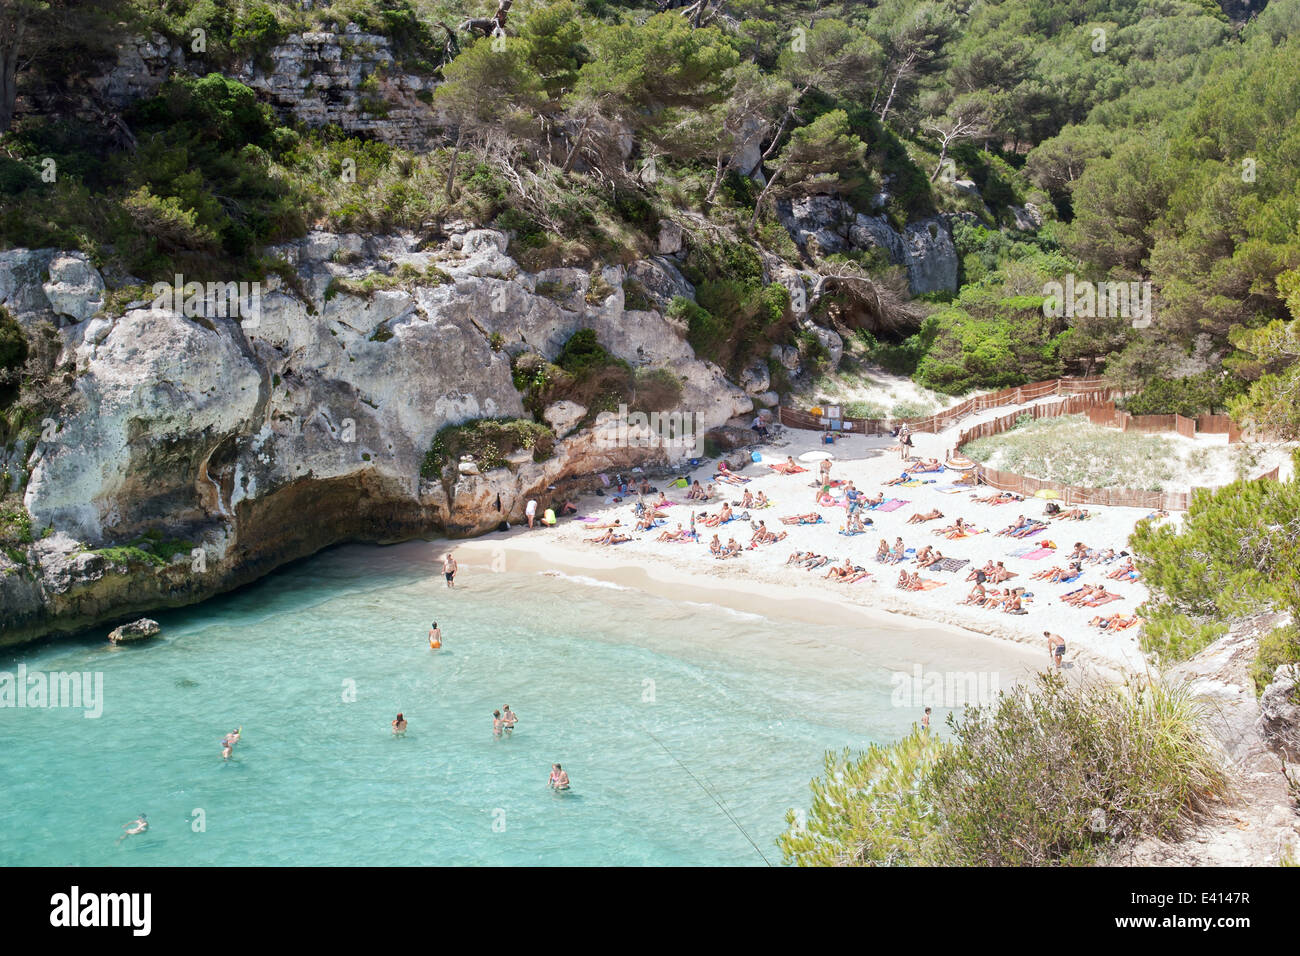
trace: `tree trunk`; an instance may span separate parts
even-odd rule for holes
[[[765,199],[768,193],[785,170],[785,164],[777,168],[761,192],[755,204],[754,212],[749,225],[749,230],[751,234],[756,231],[758,219]]]
[[[454,184],[459,153],[462,147],[464,138],[464,127],[462,125],[458,132],[457,140],[454,147],[449,166],[445,195],[448,203],[452,201]]]
[[[946,157],[946,153],[949,143],[947,139],[942,140],[941,149],[936,167],[930,178],[932,184],[938,176],[941,170]]]
[[[579,147],[591,121],[589,116],[584,122],[577,135],[574,139],[562,168],[563,174],[568,174],[571,170],[576,158]]]
[[[719,154],[716,164],[714,177],[704,201],[704,206],[712,206],[716,193],[720,186],[723,176],[725,166],[723,156]]]
[[[909,53],[895,74],[894,79],[890,91],[880,115],[882,125],[884,124],[899,83],[906,70],[910,67],[915,58],[915,53]]]
[[[19,49],[26,25],[21,21],[13,23],[12,31],[6,36],[0,33],[0,135],[8,132],[12,124],[16,105]],[[12,15],[17,16],[16,11]]]

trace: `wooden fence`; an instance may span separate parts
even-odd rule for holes
[[[1242,433],[1227,415],[1201,415],[1194,419],[1176,415],[1134,415],[1116,408],[1113,402],[1104,402],[1087,409],[1088,420],[1094,425],[1117,428],[1122,431],[1136,431],[1145,433],[1166,432],[1175,432],[1185,437],[1193,438],[1198,434],[1227,434],[1229,443],[1241,442]]]
[[[898,425],[906,422],[913,433],[935,433],[945,430],[972,414],[992,408],[1022,404],[1052,395],[1087,397],[1092,399],[1076,410],[1111,399],[1115,391],[1102,384],[1102,378],[1059,378],[978,395],[932,415],[917,418],[871,419],[848,417],[839,419],[851,434],[878,435],[887,434]],[[785,426],[815,430],[828,427],[821,417],[807,412],[782,406],[778,408],[778,420]]]
[[[979,481],[998,490],[1008,491],[1030,497],[1042,490],[1055,491],[1064,506],[1097,505],[1148,508],[1153,510],[1186,511],[1196,489],[1186,492],[1162,492],[1120,488],[1090,488],[1033,478],[977,465],[975,471]],[[1180,416],[1129,416],[1123,412],[1116,412],[1112,403],[1088,406],[1091,396],[1072,396],[1060,402],[1041,404],[972,426],[959,433],[953,455],[971,440],[993,436],[1014,428],[1022,416],[1031,416],[1036,419],[1086,412],[1093,424],[1111,424],[1109,416],[1116,414],[1125,416],[1127,420],[1141,419],[1137,428],[1142,431],[1175,430],[1192,438],[1198,425],[1198,421]],[[1280,469],[1276,467],[1255,480],[1279,480]],[[1226,416],[1201,416],[1207,418],[1226,420]]]

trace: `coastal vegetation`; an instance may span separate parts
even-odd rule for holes
[[[437,433],[425,458],[421,471],[422,478],[437,480],[443,476],[444,469],[460,460],[462,456],[471,456],[481,471],[508,466],[508,456],[522,449],[531,450],[534,461],[544,461],[552,454],[554,447],[554,435],[548,427],[526,419],[491,418],[473,420],[459,424],[446,426]]]
[[[1278,664],[1300,662],[1300,637],[1295,622],[1300,620],[1300,482],[1294,476],[1289,481],[1241,480],[1220,488],[1196,492],[1181,523],[1176,526],[1140,522],[1131,540],[1138,568],[1152,595],[1143,609],[1144,620],[1142,639],[1144,649],[1171,660],[1187,658],[1225,633],[1233,621],[1265,612],[1285,612],[1291,620],[1263,639],[1254,669],[1257,686],[1262,690]]]
[[[661,219],[677,220],[687,233],[684,272],[699,294],[674,306],[698,351],[732,371],[794,333],[791,311],[759,265],[761,252],[812,273],[851,278],[827,285],[812,314],[870,335],[875,361],[949,395],[1074,373],[1104,372],[1148,411],[1204,412],[1235,400],[1234,410],[1274,429],[1297,428],[1287,386],[1296,361],[1286,303],[1300,259],[1300,200],[1294,120],[1300,101],[1296,64],[1300,0],[1275,0],[1242,26],[1208,0],[1169,0],[1154,7],[1131,0],[1002,0],[998,3],[705,0],[685,14],[643,2],[544,0],[517,3],[500,41],[450,30],[476,4],[439,0],[299,4],[221,0],[97,0],[76,6],[101,29],[71,29],[65,2],[17,5],[29,40],[10,84],[36,99],[69,80],[68,63],[107,65],[123,37],[156,32],[183,46],[201,29],[207,48],[156,95],[98,123],[64,110],[0,111],[0,244],[83,249],[99,265],[149,281],[185,267],[239,279],[267,271],[257,249],[317,227],[346,231],[421,230],[457,216],[503,227],[523,268],[627,262],[652,251]],[[451,122],[445,141],[418,152],[278,117],[230,72],[296,32],[333,28],[384,36],[396,59],[390,67],[440,79],[430,104]],[[915,217],[948,212],[959,265],[958,290],[915,299],[896,295],[898,268],[875,252],[834,253],[795,244],[780,223],[780,204],[811,195],[831,196],[900,227]],[[1149,281],[1156,303],[1153,326],[1139,330],[1125,316],[1043,315],[1044,285],[1068,275],[1089,281]],[[763,157],[747,171],[731,162],[745,148]],[[382,77],[366,74],[365,96],[383,98]],[[872,287],[877,312],[862,312],[863,290]]]
[[[1150,684],[1117,688],[1069,681],[1045,672],[1034,681],[1000,693],[996,700],[949,718],[950,740],[918,728],[897,743],[872,746],[864,753],[827,753],[824,777],[812,780],[812,806],[805,815],[791,811],[779,843],[786,863],[803,866],[896,865],[1038,866],[1096,864],[1122,843],[1142,836],[1175,836],[1229,793],[1229,784],[1207,737],[1205,718],[1188,688]]]

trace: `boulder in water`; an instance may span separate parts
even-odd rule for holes
[[[122,625],[114,629],[109,635],[109,641],[115,644],[145,639],[157,635],[161,630],[160,625],[155,621],[145,617],[131,623]]]

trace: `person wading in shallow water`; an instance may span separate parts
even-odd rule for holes
[[[453,579],[457,571],[457,564],[451,552],[444,555],[442,568],[448,589],[454,587]]]
[[[407,729],[407,722],[402,713],[398,713],[396,717],[391,723],[392,727],[392,731],[395,736],[404,736]]]

